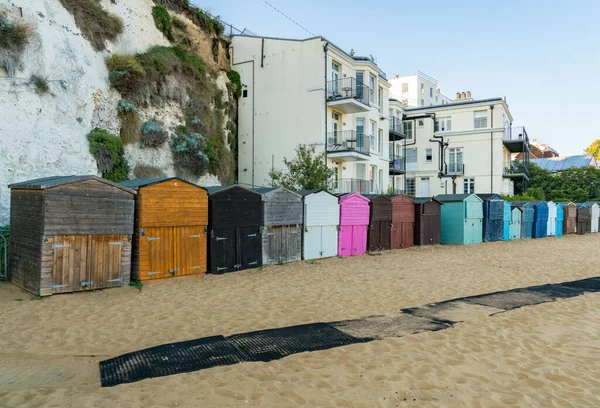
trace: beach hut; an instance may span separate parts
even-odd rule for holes
[[[557,208],[557,204],[552,201],[551,201],[546,202],[546,203],[548,207],[548,211],[547,232],[547,236],[555,236],[556,234],[556,228]]]
[[[435,198],[444,204],[441,209],[441,244],[473,244],[482,242],[483,216],[483,200],[474,194],[451,194],[447,195],[438,195]]]
[[[548,206],[546,202],[540,201],[531,201],[534,211],[533,235],[531,236],[534,238],[543,238],[547,236],[548,216]]]
[[[353,256],[362,254],[366,252],[367,240],[367,232],[369,224],[369,216],[370,212],[369,199],[358,193],[341,194],[339,199],[340,209],[340,222],[338,244],[338,256]]]
[[[575,203],[571,202],[561,202],[559,204],[562,209],[564,214],[563,227],[563,234],[576,234],[577,216],[577,207]]]
[[[129,284],[131,267],[131,238],[134,228],[134,201],[135,191],[95,176],[60,176],[32,180],[9,185],[11,192],[10,221],[10,276],[12,283],[36,295],[45,296],[54,294],[123,286]]]
[[[392,215],[392,203],[390,198],[380,195],[364,195],[369,199],[370,215],[370,219],[367,238],[367,249],[371,252],[376,252],[391,249],[391,237]]]
[[[209,272],[214,273],[222,273],[258,267],[262,265],[262,227],[263,206],[262,199],[260,194],[238,185],[228,185],[230,186],[207,187],[209,198]]]
[[[521,239],[531,239],[533,235],[534,210],[532,205],[528,202],[524,201],[514,201],[510,203],[512,208],[518,207],[522,211],[521,226]],[[513,235],[511,232],[511,236]]]
[[[300,260],[302,249],[302,229],[303,207],[301,195],[284,188],[256,188],[255,191],[262,195],[263,207],[262,252],[263,264],[280,264]]]
[[[415,214],[414,200],[404,195],[397,195],[392,197],[391,196],[392,208],[391,246],[391,249],[398,249],[410,247],[414,244]],[[439,235],[439,227],[438,229],[438,237]]]
[[[556,206],[557,217],[556,215],[555,230],[555,236],[558,237],[562,237],[564,234],[563,230],[564,216],[564,210],[562,206],[558,204]]]
[[[523,211],[522,207],[515,206],[511,207],[509,203],[510,214],[509,237],[510,240],[516,240],[521,239],[522,229],[522,225]]]
[[[132,258],[131,279],[143,281],[205,273],[207,269],[207,251],[208,195],[204,188],[178,178],[145,178],[125,181],[119,184],[137,191],[132,246]]]
[[[490,242],[499,241],[504,239],[504,208],[505,200],[497,194],[477,194],[478,197],[483,200],[483,241]]]
[[[425,197],[414,198],[414,212],[415,216],[414,239],[414,245],[436,245],[440,244],[441,236],[441,207],[444,204],[435,198]]]
[[[600,211],[600,206],[595,202],[586,202],[586,204],[590,210],[591,224],[590,228],[590,232],[595,233],[599,232]]]
[[[586,204],[581,203],[577,205],[577,213],[576,234],[581,235],[591,232],[591,215],[590,210]]]
[[[512,214],[510,202],[506,200],[504,200],[503,213],[503,240],[510,240],[511,238],[511,234]]]
[[[338,230],[340,219],[340,207],[338,197],[325,191],[319,190],[308,190],[297,192],[304,197],[303,202],[304,206],[303,211],[303,259],[308,260],[337,256],[338,252]]]

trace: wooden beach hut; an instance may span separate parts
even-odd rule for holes
[[[533,206],[529,202],[523,201],[514,201],[510,203],[512,208],[518,207],[522,211],[521,228],[521,239],[530,239],[533,237],[533,233],[534,211]]]
[[[558,204],[563,210],[564,215],[563,226],[563,234],[576,234],[577,216],[577,207],[575,203],[571,202],[562,202]]]
[[[586,202],[586,204],[590,210],[591,223],[590,227],[590,231],[591,233],[595,233],[599,232],[600,210],[600,206],[595,202]]]
[[[591,217],[590,208],[586,204],[580,203],[577,206],[577,213],[576,234],[581,235],[591,232]]]
[[[302,251],[302,229],[303,207],[301,195],[284,188],[256,188],[255,191],[262,195],[263,207],[262,254],[263,264],[273,264],[286,263],[300,260]]]
[[[476,194],[483,202],[483,241],[490,242],[499,241],[504,239],[504,208],[505,200],[497,194]]]
[[[370,217],[369,226],[367,236],[367,248],[369,252],[376,252],[391,249],[392,208],[392,202],[389,198],[382,195],[364,195],[369,199]]]
[[[547,236],[548,216],[548,206],[546,202],[542,201],[532,201],[531,203],[534,209],[534,214],[533,233],[532,238],[543,238]]]
[[[369,224],[369,216],[370,210],[369,203],[369,199],[358,193],[341,194],[339,199],[340,207],[340,222],[338,244],[338,256],[353,256],[362,254],[366,252],[367,242],[367,232]]]
[[[557,208],[557,204],[552,201],[551,201],[546,202],[546,203],[548,207],[548,211],[547,232],[547,236],[555,236],[556,234],[556,228]]]
[[[130,282],[131,260],[131,238],[134,227],[134,201],[135,191],[95,176],[57,176],[26,181],[9,185],[11,192],[10,223],[10,278],[12,283],[36,295],[45,296],[54,294],[123,286]]]
[[[474,244],[482,242],[483,216],[483,200],[474,194],[451,194],[447,195],[438,195],[435,198],[444,204],[441,209],[441,244]]]
[[[510,240],[511,238],[512,213],[511,208],[510,202],[506,200],[504,200],[503,211],[503,239],[506,240]]]
[[[262,265],[262,230],[263,202],[260,194],[238,185],[228,185],[230,186],[207,187],[209,198],[209,272],[214,273],[223,273],[259,267]]]
[[[556,215],[555,230],[555,236],[558,237],[562,237],[564,234],[563,230],[564,214],[564,210],[562,206],[558,204],[556,206],[557,217]]]
[[[340,219],[340,207],[338,197],[323,190],[307,190],[297,192],[303,196],[303,238],[302,242],[303,252],[303,259],[307,260],[331,257],[338,255],[338,230]]]
[[[174,178],[152,178],[128,180],[119,184],[137,191],[132,246],[132,279],[143,281],[198,274],[207,272],[207,253],[208,195],[205,189],[181,179]]]
[[[510,240],[516,240],[521,239],[522,229],[522,225],[523,211],[522,207],[515,206],[511,207],[509,203],[510,214],[509,237]]]
[[[414,244],[415,216],[415,207],[413,199],[404,195],[398,195],[391,197],[392,207],[391,247],[391,249],[398,249],[410,247]],[[438,238],[439,236],[439,227],[438,229]]]
[[[435,198],[427,197],[419,197],[414,199],[415,228],[414,229],[414,245],[436,245],[440,244],[441,238],[441,210],[443,203]]]

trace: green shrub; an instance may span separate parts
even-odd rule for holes
[[[235,97],[238,98],[241,96],[242,92],[242,86],[240,74],[237,71],[233,70],[229,70],[231,71],[228,71],[227,75],[229,79],[234,86],[235,87],[234,92]]]
[[[30,80],[31,84],[33,84],[36,89],[36,91],[40,94],[48,93],[49,91],[49,87],[48,82],[46,78],[38,75],[32,75]]]
[[[209,145],[204,137],[197,133],[190,132],[185,126],[179,126],[176,131],[171,143],[171,148],[176,169],[179,171],[199,177],[205,174],[208,169],[210,163],[208,155],[208,151]]]
[[[88,40],[96,51],[101,51],[105,49],[105,40],[114,41],[123,31],[123,23],[121,19],[103,9],[99,0],[60,0],[60,3],[73,15],[76,24],[82,32],[82,36]]]
[[[145,75],[144,69],[136,57],[134,56],[122,54],[114,54],[106,59],[106,65],[109,71],[121,71],[130,73],[130,74],[142,76]]]
[[[173,26],[170,14],[165,7],[161,5],[153,6],[152,13],[156,27],[164,34],[167,39],[173,40],[172,31]]]
[[[142,126],[141,133],[142,131],[142,136],[140,144],[140,147],[145,148],[159,148],[164,145],[168,138],[168,133],[164,130],[160,124],[152,120],[147,120]]]
[[[132,102],[125,99],[121,99],[118,103],[117,109],[120,114],[134,113],[138,113],[138,110],[136,104]]]
[[[186,31],[187,30],[187,26],[186,23],[182,20],[176,17],[173,17],[172,21],[173,27],[174,27],[182,31]]]
[[[163,178],[167,176],[164,171],[157,167],[148,165],[137,164],[134,169],[133,173],[135,178]]]
[[[146,73],[142,66],[135,56],[120,54],[114,54],[106,59],[106,64],[109,71],[109,80],[112,86],[122,94],[125,95],[135,91],[141,87]]]
[[[96,128],[87,135],[90,148],[90,153],[96,158],[99,171],[102,173],[102,177],[114,182],[120,182],[128,180],[129,166],[124,156],[124,149],[123,144],[120,138],[103,129]]]
[[[3,67],[7,71],[9,75],[13,75],[20,63],[22,54],[26,46],[32,38],[32,31],[28,25],[18,22],[9,21],[4,15],[0,14],[0,67]]]

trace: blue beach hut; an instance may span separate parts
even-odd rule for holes
[[[511,240],[511,234],[512,216],[511,207],[510,203],[506,200],[504,200],[503,211],[503,240]],[[520,235],[520,215],[519,217],[519,237]]]
[[[518,207],[522,211],[521,230],[521,239],[531,239],[533,235],[534,210],[532,205],[525,201],[514,201],[510,204],[512,208]]]
[[[505,200],[497,194],[476,194],[483,202],[483,241],[490,242],[499,241],[504,239],[504,206]]]
[[[482,242],[483,228],[483,200],[474,194],[451,194],[449,195],[439,195],[434,198],[444,204],[441,208],[441,244],[473,244]]]
[[[562,205],[557,205],[556,208],[556,219],[555,236],[558,237],[562,237],[564,234],[563,230],[564,216],[564,209]]]
[[[548,203],[541,201],[531,201],[534,211],[533,235],[531,236],[534,238],[543,238],[547,236],[548,216]]]

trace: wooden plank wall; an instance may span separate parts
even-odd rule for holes
[[[392,202],[388,199],[384,197],[374,197],[370,202],[370,216],[371,222],[376,221],[392,221]]]
[[[370,209],[368,199],[358,194],[352,194],[341,198],[340,199],[340,225],[369,225]]]
[[[302,224],[303,212],[302,198],[288,191],[280,189],[278,189],[263,195],[264,207],[264,226],[293,225]]]
[[[307,195],[309,196],[304,197],[304,226],[306,227],[328,225],[339,226],[340,218],[340,207],[338,198],[326,192],[323,191],[318,193]]]
[[[139,189],[138,198],[140,209],[140,227],[193,226],[204,226],[208,224],[208,196],[206,190],[179,180],[169,180],[164,182]]]
[[[10,236],[9,249],[10,253],[9,268],[9,274],[12,283],[36,295],[40,295],[40,271],[42,260],[43,210],[43,192],[39,190],[26,190],[12,189],[11,194],[10,223]]]
[[[44,235],[75,235],[98,234],[133,234],[134,204],[134,195],[128,192],[93,179],[50,188],[44,191]]]
[[[262,225],[263,211],[263,203],[260,195],[240,187],[235,187],[209,195],[209,225],[213,228],[229,228],[252,227],[258,227]]]

